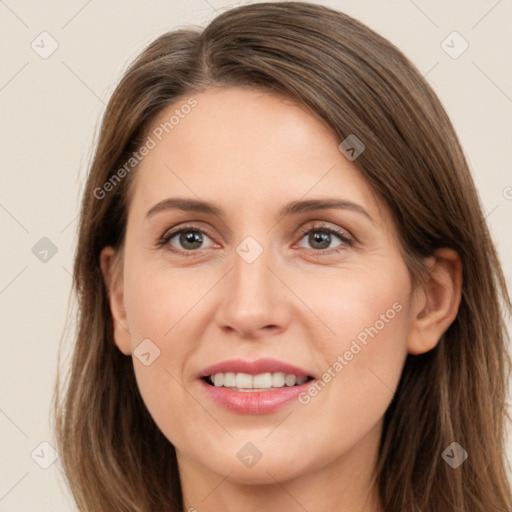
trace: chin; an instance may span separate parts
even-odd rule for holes
[[[223,465],[223,470],[221,474],[218,467],[211,467],[210,469],[220,474],[231,482],[239,484],[265,485],[294,479],[308,472],[306,467],[298,467],[294,465],[289,460],[275,460],[268,457],[263,461],[263,457],[251,467],[242,464],[238,459]]]
[[[212,447],[210,456],[205,457],[205,449],[200,453],[189,453],[195,460],[196,464],[232,482],[243,484],[253,484],[264,485],[293,479],[317,469],[322,464],[311,459],[312,451],[300,446],[297,439],[291,438],[289,445],[272,443],[269,439],[265,441],[255,436],[246,435],[243,440],[230,439],[223,443],[216,444],[216,449]],[[309,459],[305,458],[304,453],[309,453]],[[248,441],[251,437],[256,440],[254,442]],[[267,430],[261,438],[268,435]]]

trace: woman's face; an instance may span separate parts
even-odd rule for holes
[[[374,461],[380,437],[383,416],[394,394],[407,353],[413,309],[410,277],[395,238],[395,230],[387,207],[377,199],[354,165],[338,148],[340,142],[319,120],[289,99],[250,89],[223,88],[196,94],[194,108],[182,108],[187,98],[163,111],[148,134],[154,142],[136,172],[129,211],[118,300],[113,306],[116,344],[126,354],[131,354],[139,388],[148,409],[161,431],[176,448],[181,470],[203,469],[239,482],[264,483],[316,472],[350,461],[352,474],[365,473]],[[178,109],[178,120],[161,129]]]

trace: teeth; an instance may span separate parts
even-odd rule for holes
[[[225,372],[227,373],[218,373],[210,376],[211,381],[215,387],[222,387],[235,388],[240,391],[259,390],[264,390],[274,388],[280,388],[285,386],[290,387],[303,384],[309,379],[306,377],[297,377],[296,375],[279,372],[270,373],[270,372],[254,375],[243,373]]]
[[[295,385],[296,383],[296,376],[294,375],[286,375],[285,382],[286,385],[290,387]]]
[[[243,373],[237,373],[236,375],[235,382],[235,386],[238,388],[252,388],[253,386],[253,380],[252,375]]]
[[[220,375],[224,375],[224,380],[223,385],[226,387],[235,387],[235,373],[231,372],[227,372],[229,373],[220,374]]]
[[[265,373],[263,374],[259,374],[252,377],[252,387],[255,388],[268,388],[272,387],[272,374],[270,373]]]
[[[283,387],[285,384],[285,380],[286,376],[283,372],[277,372],[272,374],[272,386],[278,388]]]

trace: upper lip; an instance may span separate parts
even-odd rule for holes
[[[298,377],[308,377],[312,374],[298,367],[278,360],[266,358],[262,358],[254,361],[248,361],[240,359],[234,359],[223,361],[203,369],[200,373],[200,377],[205,377],[219,373],[225,373],[229,372],[240,373],[244,373],[254,375],[266,373],[282,372],[286,374],[292,374]]]

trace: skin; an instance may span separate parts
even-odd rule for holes
[[[144,159],[133,178],[125,242],[122,254],[107,246],[101,254],[101,267],[109,292],[116,346],[127,356],[147,337],[160,349],[160,355],[148,367],[132,357],[139,389],[153,419],[176,449],[186,510],[227,511],[332,511],[357,512],[382,510],[372,480],[384,415],[398,383],[407,353],[421,354],[433,348],[456,316],[460,301],[461,261],[453,251],[442,249],[426,262],[432,274],[425,286],[414,288],[396,240],[396,229],[386,205],[378,200],[355,166],[338,149],[339,140],[305,108],[283,97],[247,88],[219,88],[195,94],[198,104]],[[253,360],[266,356],[293,364],[320,378],[365,328],[373,325],[397,302],[402,308],[307,405],[294,400],[274,414],[246,415],[225,410],[205,394],[197,375],[206,366],[233,358]],[[363,207],[373,220],[350,209],[328,209],[280,217],[277,212],[291,200],[328,198],[347,199]],[[147,218],[146,214],[156,203],[172,196],[210,201],[225,210],[225,217],[167,208]],[[158,247],[156,242],[171,228],[184,227],[187,222],[204,231],[198,248],[187,251],[186,239],[176,236],[164,246]],[[357,241],[352,246],[332,235],[325,245],[296,231],[303,226],[319,231],[318,224],[338,228]],[[235,250],[250,235],[264,250],[254,262],[248,264]],[[260,460],[249,469],[235,454],[249,441],[263,454]],[[155,128],[184,103],[183,99],[165,109],[154,123]]]

